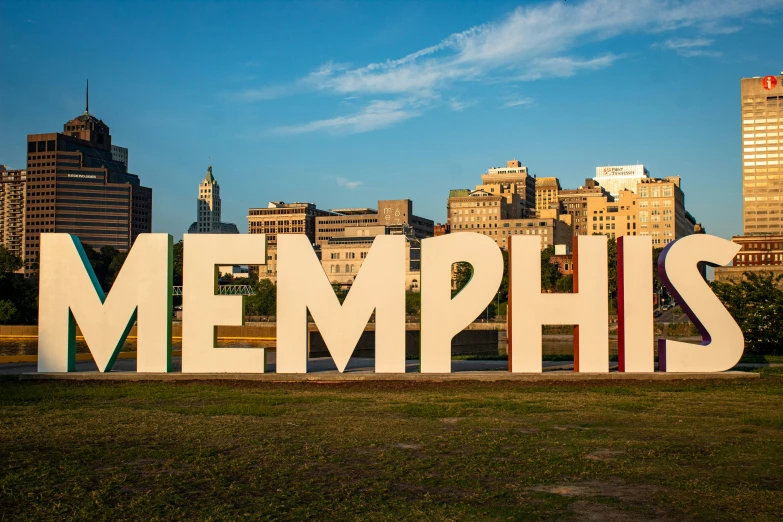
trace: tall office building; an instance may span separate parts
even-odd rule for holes
[[[199,193],[197,201],[197,221],[191,224],[187,233],[233,234],[239,234],[237,226],[232,223],[223,223],[221,220],[221,208],[220,187],[213,175],[212,167],[209,166],[204,179],[199,185]]]
[[[535,216],[536,204],[536,180],[529,174],[527,166],[522,166],[520,161],[515,159],[507,161],[506,167],[490,167],[485,174],[481,175],[482,184],[476,186],[476,190],[503,196],[510,217],[519,218],[525,218]]]
[[[732,241],[740,245],[741,249],[735,256],[732,266],[715,268],[715,281],[731,281],[738,282],[744,279],[746,272],[769,272],[776,276],[783,274],[783,195],[783,169],[781,165],[783,158],[783,74],[749,78],[742,78],[740,82],[742,145],[743,219],[743,236],[733,236]],[[779,284],[783,289],[783,281]]]
[[[108,245],[127,252],[140,233],[151,232],[152,206],[152,189],[141,186],[138,175],[128,173],[126,166],[112,157],[110,129],[105,123],[90,113],[88,99],[84,113],[65,123],[62,132],[27,135],[27,173],[24,259],[27,273],[35,269],[40,247],[40,233],[45,232],[70,233],[79,237],[82,242],[96,248]]]
[[[740,84],[742,131],[743,212],[743,233],[747,235],[768,234],[783,234],[783,169],[781,163],[783,152],[783,75],[751,78],[742,78]]]
[[[0,243],[13,255],[24,258],[25,220],[26,185],[27,175],[26,170],[8,170],[5,165],[0,165]]]
[[[111,148],[112,159],[119,162],[124,164],[127,170],[128,166],[128,148],[122,147],[116,145],[112,145]]]

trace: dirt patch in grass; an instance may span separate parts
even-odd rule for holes
[[[614,480],[576,482],[537,486],[529,489],[534,491],[572,497],[610,497],[620,499],[626,502],[631,502],[649,499],[651,495],[665,490],[658,486],[631,484],[621,480],[613,479]]]

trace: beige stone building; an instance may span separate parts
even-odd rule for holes
[[[555,210],[560,210],[559,192],[562,190],[558,178],[554,177],[535,178],[536,213],[538,217],[544,217],[548,211]]]
[[[506,167],[493,167],[488,169],[486,173],[481,176],[482,184],[476,186],[476,191],[483,191],[490,194],[503,196],[505,203],[506,211],[510,217],[518,218],[531,217],[535,214],[536,204],[535,179],[529,175],[527,166],[522,166],[518,160],[514,159],[507,162]]]
[[[653,247],[661,247],[675,240],[695,232],[702,227],[684,208],[684,195],[680,187],[680,177],[669,177],[664,179],[650,178],[641,179],[635,192],[625,189],[621,191],[618,198],[614,199],[609,195],[587,198],[586,203],[587,216],[589,220],[587,230],[582,229],[581,234],[602,234],[615,239],[621,236],[652,236]]]
[[[765,77],[743,78],[740,83],[742,138],[743,214],[743,235],[768,234],[783,234],[783,169],[781,165],[783,158],[783,74]]]
[[[413,214],[413,202],[407,198],[400,200],[378,200],[378,209],[366,208],[332,209],[329,215],[320,216],[316,218],[316,237],[315,242],[319,245],[324,245],[333,237],[342,237],[346,229],[361,226],[367,227],[377,225],[407,227],[415,237],[422,239],[434,236],[434,222],[426,218],[420,217]]]
[[[351,285],[375,236],[387,234],[405,234],[407,239],[407,288],[418,290],[418,271],[420,240],[434,235],[434,221],[412,214],[412,200],[378,200],[378,209],[364,208],[336,209],[327,211],[318,209],[313,203],[294,203],[270,202],[268,207],[249,209],[248,216],[249,233],[267,233],[267,265],[250,268],[258,273],[259,278],[267,278],[276,283],[277,276],[277,235],[287,233],[299,233],[307,235],[328,276],[334,283],[347,287]]]
[[[26,196],[26,188],[27,174],[25,170],[8,170],[5,165],[0,165],[0,242],[10,253],[24,260]]]
[[[637,223],[638,217],[637,194],[629,190],[623,190],[616,201],[609,195],[596,198],[588,198],[586,201],[589,224],[581,235],[603,234],[610,238],[616,238],[624,235],[633,236],[637,235]]]
[[[679,176],[673,176],[662,179],[654,178],[642,179],[638,185],[637,191],[639,235],[648,235],[652,237],[653,247],[660,247],[680,238],[694,233],[698,223],[685,209],[685,199]]]
[[[502,221],[498,230],[493,232],[492,236],[500,247],[507,248],[509,238],[513,235],[538,235],[541,239],[541,248],[543,249],[549,246],[564,244],[571,244],[573,235],[570,226],[562,220],[553,218],[526,218],[524,219],[510,219]]]
[[[289,203],[278,201],[273,201],[265,208],[250,208],[248,212],[248,233],[253,234],[267,234],[267,245],[276,247],[278,234],[289,233],[301,233],[306,234],[311,243],[315,244],[316,222],[316,217],[333,215],[335,213],[316,208],[316,204],[299,202]]]
[[[406,241],[405,257],[406,269],[406,291],[420,292],[420,261],[421,239],[414,235],[412,227],[406,225],[400,226],[371,225],[369,226],[346,227],[341,235],[330,238],[326,243],[321,245],[321,261],[323,268],[333,285],[347,288],[351,287],[371,247],[375,237],[382,235],[405,235]]]
[[[573,235],[589,235],[593,233],[591,226],[591,216],[588,216],[588,202],[595,198],[602,198],[607,201],[614,201],[610,194],[591,179],[587,179],[584,185],[576,189],[572,189],[560,190],[558,194],[560,205],[564,213],[561,219],[565,220],[566,215],[570,218],[568,222],[572,228]]]
[[[232,223],[223,223],[221,220],[222,204],[220,194],[220,187],[213,175],[212,167],[208,166],[207,172],[204,179],[199,185],[199,191],[197,201],[197,219],[189,228],[188,233],[229,234],[238,234],[239,231],[236,225]]]
[[[572,235],[571,228],[567,223],[557,218],[516,218],[509,216],[510,210],[503,195],[496,195],[480,190],[473,191],[465,190],[451,190],[447,205],[448,223],[451,233],[468,232],[475,232],[491,237],[501,247],[505,249],[509,235],[539,235],[542,239],[542,248],[558,243],[569,241]]]

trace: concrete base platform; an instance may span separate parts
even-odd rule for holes
[[[571,371],[556,370],[539,373],[510,373],[506,371],[462,371],[445,374],[424,374],[420,373],[386,374],[358,371],[339,373],[335,371],[326,371],[301,374],[249,373],[238,374],[234,373],[189,374],[177,373],[157,374],[115,371],[105,373],[93,372],[47,373],[25,373],[20,375],[21,380],[126,381],[220,381],[229,380],[279,382],[337,382],[382,381],[440,382],[449,381],[477,381],[486,382],[509,381],[534,382],[567,381],[667,381],[698,380],[757,379],[759,374],[750,372],[734,371],[715,373],[621,373],[617,372],[603,373],[575,373]]]

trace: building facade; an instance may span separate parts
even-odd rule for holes
[[[406,240],[405,252],[406,274],[406,291],[420,292],[420,263],[421,239],[414,235],[412,227],[404,226],[369,225],[369,226],[346,227],[341,235],[330,238],[326,243],[321,245],[321,261],[323,268],[332,284],[344,288],[351,287],[371,247],[375,237],[382,235],[404,235]]]
[[[316,217],[331,216],[334,212],[318,209],[314,203],[303,203],[299,202],[287,203],[280,201],[273,201],[265,208],[251,208],[248,212],[248,233],[253,234],[267,234],[267,246],[277,246],[277,235],[288,233],[301,233],[307,236],[311,244],[316,244]]]
[[[559,191],[562,190],[558,178],[554,177],[535,178],[536,214],[538,217],[544,217],[547,212],[553,210],[560,211]]]
[[[557,218],[516,218],[510,215],[510,209],[503,195],[497,195],[481,190],[472,191],[459,189],[451,191],[447,206],[448,224],[451,233],[468,232],[478,233],[491,237],[501,248],[506,248],[510,235],[539,235],[542,239],[542,248],[558,243],[569,241],[572,236],[571,227],[565,222]]]
[[[84,113],[65,123],[62,133],[28,134],[27,139],[27,172],[24,258],[26,263],[26,273],[36,270],[40,244],[40,234],[45,232],[74,233],[83,242],[95,248],[110,246],[127,252],[140,233],[151,232],[152,212],[152,189],[141,186],[138,175],[128,173],[126,165],[113,159],[111,151],[112,140],[108,125],[89,113],[88,106]]]
[[[111,145],[111,152],[113,160],[124,164],[127,170],[128,166],[128,148],[122,147],[115,145]]]
[[[580,234],[601,234],[614,239],[623,236],[652,236],[653,247],[662,247],[675,240],[701,230],[701,226],[685,209],[684,194],[680,187],[680,178],[675,176],[662,179],[652,178],[642,178],[634,191],[623,189],[616,199],[609,195],[589,198],[585,201],[588,221],[587,227],[582,227]]]
[[[650,177],[649,171],[642,165],[626,165],[622,166],[610,166],[596,167],[596,175],[593,179],[602,187],[608,191],[616,199],[623,190],[635,191],[637,186],[641,181]]]
[[[576,189],[568,189],[559,191],[558,198],[563,212],[570,217],[570,224],[572,228],[573,235],[588,235],[592,234],[591,223],[591,219],[588,215],[588,202],[595,198],[604,198],[607,202],[614,200],[611,195],[596,182],[591,179],[587,179],[584,185]]]
[[[783,234],[783,195],[781,191],[783,184],[783,169],[781,165],[783,153],[783,75],[752,78],[743,78],[740,82],[742,138],[743,221],[743,235],[770,234]]]
[[[506,210],[510,217],[519,218],[534,217],[536,208],[536,201],[535,178],[529,175],[527,166],[522,166],[518,160],[514,159],[507,162],[506,167],[493,167],[488,169],[486,173],[481,176],[482,184],[476,186],[476,191],[483,191],[495,195],[500,195],[504,197]]]
[[[408,199],[401,200],[378,200],[378,209],[366,208],[332,209],[329,215],[320,216],[316,218],[316,244],[324,246],[332,237],[341,237],[346,229],[359,226],[367,227],[377,225],[400,227],[411,231],[414,236],[420,239],[434,236],[434,224],[432,220],[414,215],[412,201]]]
[[[199,185],[199,192],[197,200],[197,221],[190,225],[188,233],[232,234],[239,234],[237,226],[232,223],[223,223],[221,220],[222,211],[221,206],[220,187],[213,175],[212,167],[209,165],[205,178]]]
[[[0,243],[12,254],[24,260],[25,230],[26,192],[27,172],[23,170],[8,170],[5,165],[0,165]]]
[[[715,268],[715,281],[730,282],[738,283],[745,279],[745,272],[769,272],[776,277],[783,274],[783,235],[733,236],[732,241],[740,245],[741,249],[735,256],[732,266]],[[778,286],[783,289],[783,281],[779,281]]]
[[[783,183],[783,74],[740,79],[740,116],[741,120],[743,236],[733,236],[732,241],[739,244],[741,248],[730,267],[715,267],[715,281],[738,282],[743,281],[746,272],[770,272],[775,276],[783,274],[783,201],[781,191]]]

